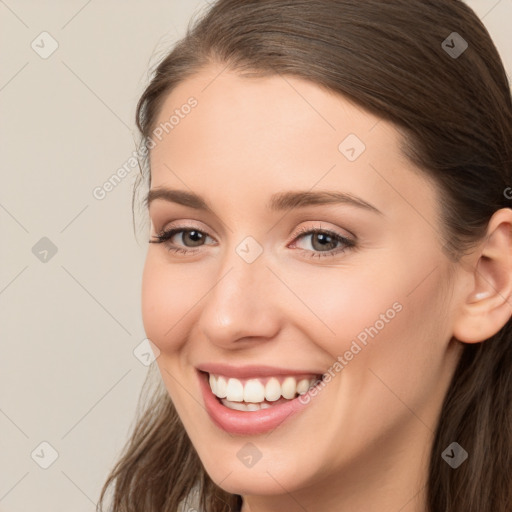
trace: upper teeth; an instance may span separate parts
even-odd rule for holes
[[[234,378],[229,378],[210,374],[209,379],[209,383],[213,394],[220,398],[225,398],[229,401],[236,402],[243,402],[259,403],[265,401],[277,401],[281,396],[287,399],[291,399],[295,398],[296,394],[304,394],[316,380],[316,378],[303,378],[297,381],[296,377],[288,376],[281,382],[275,377],[269,378],[265,383],[259,379],[251,379],[244,381]]]

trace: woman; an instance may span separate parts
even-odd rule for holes
[[[263,512],[275,511],[504,512],[512,510],[512,334],[510,325],[512,285],[512,213],[508,191],[512,181],[512,103],[506,73],[490,37],[473,12],[460,0],[220,0],[195,24],[158,67],[138,104],[137,121],[142,134],[150,239],[143,279],[143,317],[146,333],[154,345],[162,381],[151,397],[141,397],[141,413],[126,449],[102,490],[113,491],[113,511],[157,512],[183,510]]]

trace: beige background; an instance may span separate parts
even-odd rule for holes
[[[93,512],[102,483],[125,440],[132,421],[138,394],[148,369],[133,353],[144,354],[144,347],[136,349],[145,337],[140,316],[140,279],[146,243],[144,230],[135,240],[131,218],[131,192],[135,169],[101,200],[95,198],[92,191],[110,178],[132,155],[136,133],[133,120],[135,104],[147,80],[148,66],[183,33],[191,14],[207,4],[200,0],[72,0],[68,1],[0,0],[1,69],[0,74],[2,185],[0,191],[1,260],[0,273],[0,512]],[[475,0],[468,2],[483,19],[503,57],[510,76],[512,69],[512,0]],[[59,456],[47,469],[41,468],[52,461],[52,446]],[[57,250],[54,256],[44,240],[48,238]],[[59,46],[52,55],[46,56],[56,42]]]

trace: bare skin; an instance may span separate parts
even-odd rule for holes
[[[166,387],[208,474],[221,488],[244,497],[243,512],[313,511],[390,512],[424,512],[428,457],[443,400],[464,344],[479,342],[496,333],[509,318],[512,266],[510,231],[512,211],[506,208],[493,215],[486,239],[458,263],[451,261],[442,247],[437,188],[400,151],[401,136],[392,125],[309,82],[290,77],[245,78],[213,65],[180,84],[164,101],[157,124],[165,121],[192,96],[199,102],[151,151],[151,190],[179,189],[201,195],[213,212],[206,212],[159,198],[150,202],[151,237],[172,226],[202,231],[204,243],[198,246],[185,230],[165,243],[149,245],[143,279],[143,318],[147,335],[161,351],[157,361]],[[346,363],[304,410],[269,433],[245,436],[229,434],[214,425],[205,410],[194,367],[207,361],[236,365],[259,364],[326,373],[341,356]],[[347,203],[319,204],[278,211],[267,208],[271,195],[289,191],[342,192],[370,204],[373,208]],[[249,442],[256,446],[263,457],[250,469],[242,464],[236,453]],[[263,252],[250,264],[235,249],[250,235]],[[370,325],[379,331],[349,360],[345,353]],[[352,162],[355,152],[340,150],[338,145],[354,133],[367,148]],[[334,236],[324,249],[311,227],[349,239],[350,243],[341,242]]]

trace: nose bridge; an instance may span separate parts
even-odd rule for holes
[[[222,260],[218,267],[218,272],[210,290],[205,299],[199,319],[199,325],[204,335],[213,342],[219,344],[228,344],[239,339],[249,337],[273,337],[278,330],[278,306],[274,289],[271,279],[272,275],[267,266],[268,261],[261,245],[251,237],[247,237],[235,247],[231,247],[221,256]]]

